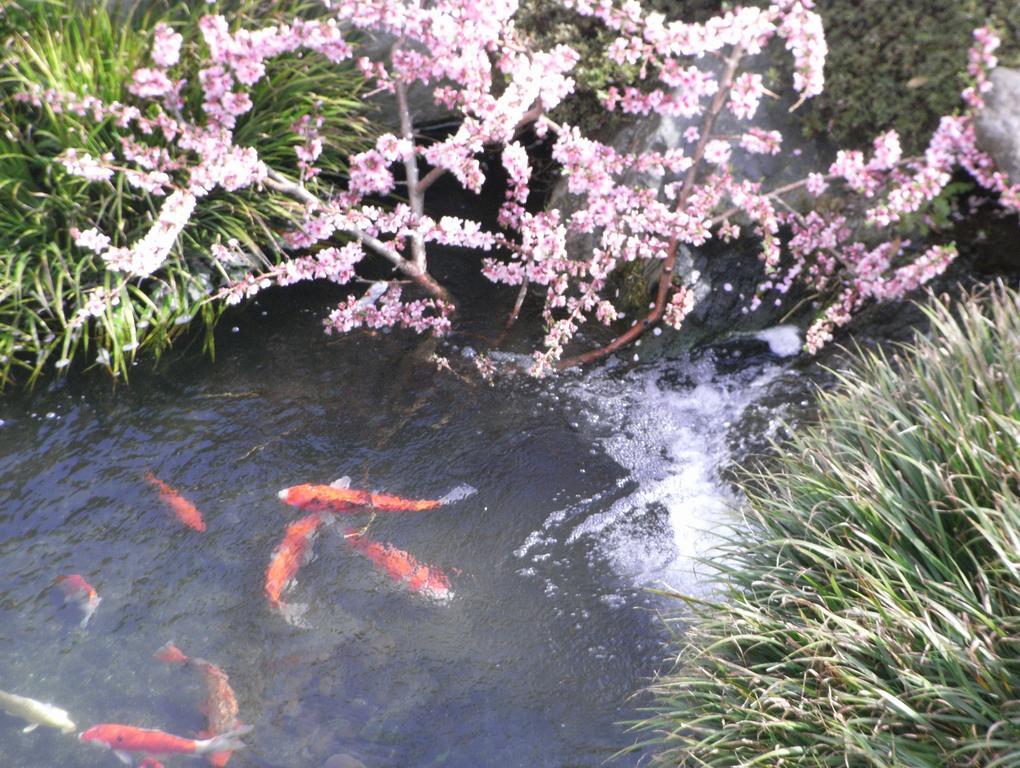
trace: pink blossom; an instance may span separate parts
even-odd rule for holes
[[[450,328],[449,316],[450,308],[446,303],[430,299],[405,302],[401,300],[402,290],[396,283],[377,299],[366,301],[352,295],[334,310],[324,322],[326,333],[347,332],[359,328],[383,328],[399,326],[422,332],[430,330],[440,336]]]
[[[176,243],[179,235],[191,217],[197,201],[194,195],[178,189],[165,200],[157,218],[146,235],[129,248],[111,248],[102,255],[110,269],[141,277],[149,275],[161,266]]]
[[[742,135],[740,140],[740,144],[742,148],[751,153],[760,154],[777,154],[780,152],[782,137],[778,131],[765,131],[755,128],[750,128],[747,132]]]
[[[113,154],[106,154],[99,161],[87,153],[80,153],[74,149],[68,149],[60,156],[59,160],[68,173],[84,178],[90,181],[106,181],[113,177],[114,171],[105,164],[113,162]]]
[[[178,63],[183,37],[174,31],[166,23],[160,23],[155,26],[152,53],[152,58],[157,67],[165,69]]]
[[[93,227],[83,232],[74,229],[70,232],[76,244],[80,247],[85,248],[99,254],[103,253],[110,245],[111,241],[109,237],[102,233],[97,229]]]
[[[704,157],[707,162],[719,165],[727,163],[730,159],[732,147],[728,141],[716,139],[708,142],[705,148]]]
[[[806,185],[807,190],[811,195],[816,197],[822,195],[828,187],[828,183],[825,176],[821,173],[813,172],[808,174]]]
[[[175,86],[162,69],[140,68],[133,73],[132,80],[128,87],[129,92],[138,97],[144,99],[164,96],[173,92]]]
[[[822,21],[818,14],[807,9],[813,4],[806,2],[792,2],[789,6],[778,29],[779,35],[786,39],[786,45],[793,55],[795,67],[794,80],[794,89],[806,98],[820,94],[824,87],[824,66],[827,50]]]
[[[663,321],[675,329],[679,329],[687,315],[693,310],[695,303],[693,292],[689,291],[686,287],[680,287],[674,292],[672,297],[666,307],[663,317]]]
[[[759,102],[764,91],[762,75],[754,73],[743,73],[736,78],[730,92],[729,108],[737,118],[745,120],[751,118],[757,110]]]
[[[395,185],[394,177],[389,170],[387,162],[381,153],[375,150],[368,150],[352,157],[350,161],[350,188],[360,195],[377,194],[387,194],[392,191]]]

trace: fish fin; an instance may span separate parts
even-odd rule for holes
[[[224,768],[230,760],[234,752],[226,751],[228,752],[223,752],[211,753],[208,757],[209,764],[214,768]]]
[[[39,724],[35,723],[29,725],[22,729],[22,733],[31,733],[39,727]]]
[[[131,756],[126,752],[119,750],[114,750],[114,755],[123,763],[129,766],[131,766],[133,762]]]
[[[350,488],[351,481],[351,477],[349,475],[345,475],[330,483],[330,487],[338,489],[346,489]]]
[[[280,603],[279,610],[285,621],[292,626],[303,629],[310,629],[311,625],[307,621],[304,616],[308,609],[308,605],[299,603]],[[223,751],[225,750],[219,749],[213,751]]]
[[[254,728],[248,724],[223,733],[209,739],[196,742],[196,752],[202,754],[240,750],[245,748],[246,744],[240,738],[251,732]]]
[[[158,660],[172,664],[185,664],[190,660],[176,646],[172,641],[168,641],[155,652],[153,656]]]
[[[440,503],[444,505],[458,501],[471,496],[477,493],[477,489],[469,484],[461,484],[456,486],[445,495],[439,499]]]

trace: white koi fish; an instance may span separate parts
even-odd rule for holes
[[[71,721],[67,712],[52,705],[29,698],[5,692],[0,690],[0,709],[12,716],[26,721],[30,724],[23,729],[24,734],[31,732],[41,725],[57,729],[64,733],[70,733],[76,730],[75,724]]]

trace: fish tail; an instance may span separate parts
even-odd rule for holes
[[[463,499],[471,496],[477,493],[477,489],[469,484],[461,484],[456,486],[445,495],[438,500],[441,504],[446,505]]]
[[[83,618],[79,624],[80,629],[85,629],[92,618],[101,602],[101,598],[99,598],[94,601],[90,602],[83,608],[84,614]]]
[[[307,604],[297,603],[287,603],[279,602],[278,609],[281,615],[287,623],[298,628],[305,629],[312,627],[304,617],[309,607]]]
[[[196,752],[202,754],[237,751],[245,748],[246,744],[242,741],[241,737],[251,732],[253,728],[249,725],[244,725],[213,737],[209,739],[196,741]]]

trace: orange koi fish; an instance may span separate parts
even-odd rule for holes
[[[266,572],[264,591],[272,607],[280,612],[288,623],[301,627],[308,627],[301,618],[308,606],[300,604],[286,604],[281,599],[282,594],[290,587],[299,568],[312,558],[312,544],[320,524],[324,522],[325,516],[319,512],[313,512],[290,524],[287,528],[283,539],[274,552]]]
[[[84,615],[79,627],[85,628],[101,602],[101,599],[94,588],[79,574],[71,574],[58,577],[57,584],[64,596],[66,602],[73,602],[77,604]]]
[[[250,726],[244,726],[208,739],[195,740],[177,736],[158,730],[140,728],[119,724],[100,724],[90,728],[79,735],[79,740],[104,748],[111,749],[120,760],[127,764],[131,764],[130,752],[141,752],[147,755],[186,754],[201,755],[219,752],[241,750],[247,745],[239,738],[252,730]]]
[[[146,472],[145,478],[148,482],[159,490],[160,499],[171,508],[178,520],[186,526],[199,532],[204,532],[207,528],[200,512],[193,504],[182,496],[174,489],[159,479],[151,472]]]
[[[138,768],[165,768],[164,764],[158,760],[154,758],[150,757],[146,757],[138,764]]]
[[[200,736],[211,737],[227,733],[240,727],[242,723],[237,719],[238,707],[236,697],[229,683],[229,678],[225,672],[210,662],[200,658],[186,656],[172,642],[168,642],[156,652],[155,657],[167,663],[194,666],[202,672],[206,686],[206,698],[202,708],[207,716],[208,728]],[[232,756],[232,751],[210,753],[209,762],[215,768],[224,768]]]
[[[346,511],[354,507],[369,507],[378,511],[393,512],[430,510],[471,495],[476,490],[468,486],[459,486],[442,498],[431,500],[408,499],[398,496],[348,488],[349,478],[344,477],[330,485],[304,484],[282,489],[277,496],[286,503],[303,508],[317,510]]]
[[[345,537],[357,551],[364,555],[392,579],[407,586],[411,591],[442,602],[452,599],[453,594],[448,577],[439,568],[418,562],[412,555],[391,545],[369,540],[353,529],[348,530]]]

